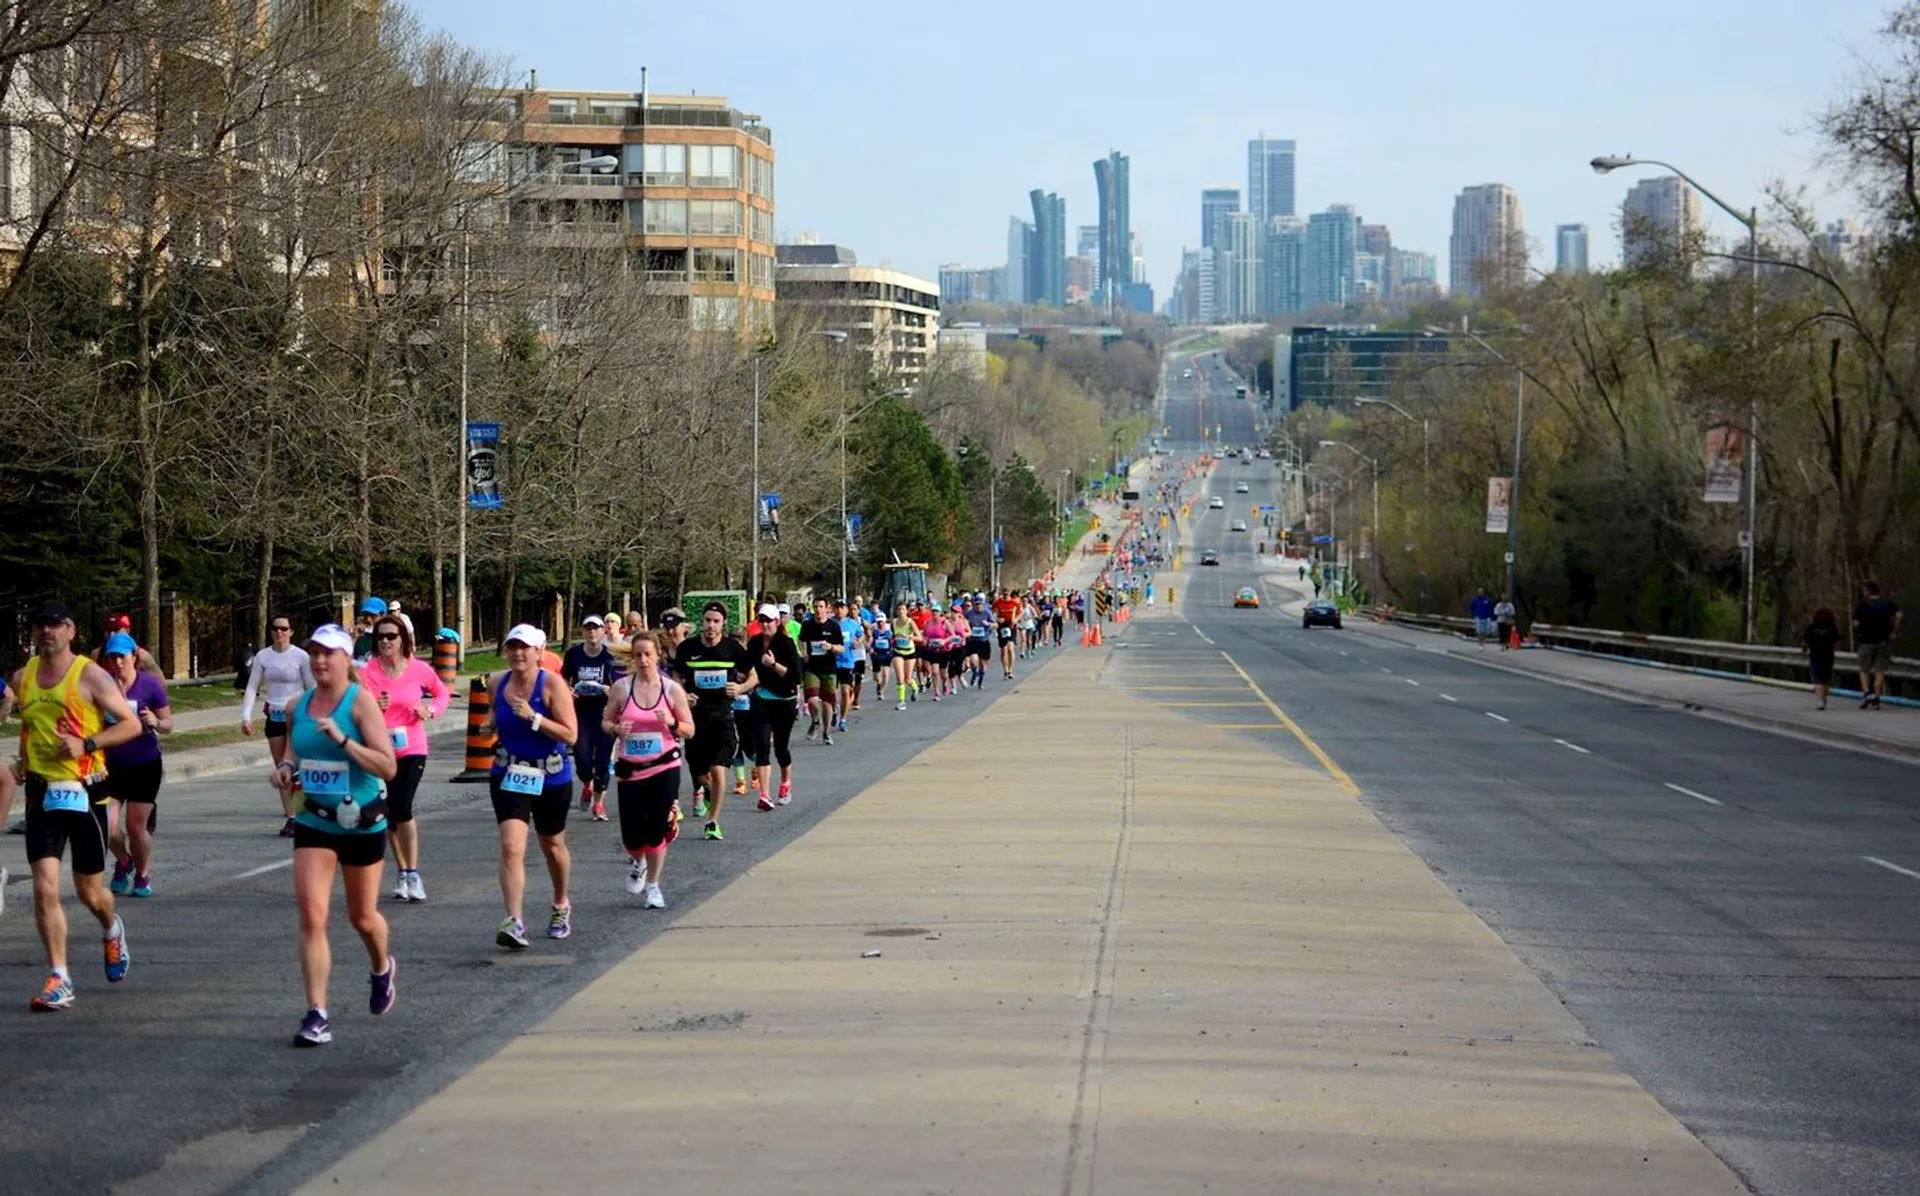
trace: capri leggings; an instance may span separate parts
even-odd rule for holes
[[[795,699],[767,699],[755,698],[755,704],[761,713],[755,751],[756,766],[766,767],[776,760],[783,769],[791,766],[792,760],[790,745],[792,731],[797,719],[798,707]]]
[[[752,699],[748,710],[734,710],[733,715],[736,731],[736,752],[731,763],[738,765],[745,765],[761,735],[761,702]]]
[[[665,846],[672,828],[672,811],[678,796],[681,772],[677,763],[650,776],[617,782],[618,810],[623,847],[630,853],[655,850]]]

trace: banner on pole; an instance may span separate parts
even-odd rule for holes
[[[848,512],[846,519],[846,540],[848,551],[858,553],[859,543],[859,538],[863,525],[863,518],[859,513]]]
[[[1004,542],[1001,538],[995,537],[992,542],[992,548],[993,560],[997,563],[1003,563],[1005,559]]]
[[[1488,479],[1487,493],[1486,532],[1496,534],[1508,533],[1511,511],[1511,478],[1495,476]]]
[[[779,513],[781,501],[779,493],[764,493],[759,497],[758,510],[758,520],[759,530],[762,535],[777,541],[779,536]]]
[[[1732,504],[1742,502],[1745,448],[1744,434],[1738,427],[1724,425],[1707,429],[1705,441],[1705,502]]]
[[[497,509],[505,503],[499,485],[498,452],[500,425],[496,422],[469,422],[466,427],[466,465],[469,507],[477,509]]]

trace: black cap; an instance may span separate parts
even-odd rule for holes
[[[687,618],[678,607],[667,610],[660,618],[660,624],[662,628],[670,629],[685,623]]]
[[[49,599],[40,604],[33,613],[29,622],[36,627],[73,621],[72,612],[66,604],[57,600]]]
[[[723,616],[729,613],[728,607],[722,602],[715,600],[706,603],[703,608],[703,615],[709,613],[721,613]]]

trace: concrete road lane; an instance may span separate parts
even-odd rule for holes
[[[121,899],[134,963],[128,980],[110,988],[101,977],[93,922],[67,897],[78,1003],[70,1013],[30,1016],[26,1004],[43,977],[44,958],[35,935],[21,838],[0,842],[0,857],[14,877],[0,931],[0,1088],[17,1096],[0,1108],[0,1191],[284,1191],[489,1054],[657,933],[664,920],[626,895],[617,823],[591,824],[576,810],[568,827],[574,862],[574,934],[562,943],[542,938],[549,885],[537,857],[530,864],[527,905],[534,947],[508,956],[492,943],[500,914],[494,825],[484,786],[446,783],[458,766],[459,736],[440,736],[419,800],[427,904],[405,905],[382,899],[402,968],[398,1007],[380,1021],[367,1017],[365,960],[337,896],[331,930],[335,967],[330,1001],[336,1043],[319,1051],[293,1051],[288,1043],[303,1011],[286,843],[276,837],[278,806],[265,784],[265,749],[258,770],[168,785],[161,796],[154,899]],[[683,837],[670,853],[664,884],[672,913],[683,911],[766,858],[859,790],[996,701],[1002,686],[992,677],[987,690],[937,704],[920,700],[905,713],[871,705],[833,748],[796,742],[796,802],[780,812],[757,813],[746,798],[730,798],[724,844]]]
[[[1293,760],[1312,758],[1268,711],[1232,705],[1234,689],[1270,696],[1358,785],[1368,805],[1415,848],[1660,1100],[1762,1194],[1888,1194],[1920,1191],[1920,1036],[1913,1033],[1920,997],[1920,789],[1911,766],[1546,683],[1365,633],[1299,627],[1295,569],[1250,557],[1214,513],[1196,512],[1189,549],[1222,548],[1222,567],[1188,570],[1178,620],[1141,620],[1105,680],[1171,704],[1205,684],[1210,705],[1177,705],[1181,715],[1253,737]],[[1261,611],[1230,610],[1231,591],[1251,583],[1268,599]]]

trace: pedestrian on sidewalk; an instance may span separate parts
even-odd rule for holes
[[[1830,608],[1822,607],[1813,612],[1811,620],[1802,633],[1802,649],[1808,660],[1810,673],[1817,699],[1817,709],[1825,710],[1840,635],[1835,614]]]
[[[1494,618],[1499,647],[1503,651],[1508,649],[1512,641],[1517,612],[1512,602],[1503,597],[1494,607]]]
[[[1470,603],[1470,614],[1474,621],[1477,642],[1483,646],[1493,631],[1493,622],[1495,611],[1495,602],[1483,586]],[[1319,590],[1316,586],[1316,597]]]
[[[1902,622],[1900,609],[1890,598],[1883,595],[1877,582],[1869,580],[1862,583],[1862,600],[1856,605],[1854,613],[1854,636],[1862,696],[1861,709],[1880,709],[1885,687],[1885,673],[1891,662],[1891,641],[1898,635]]]

